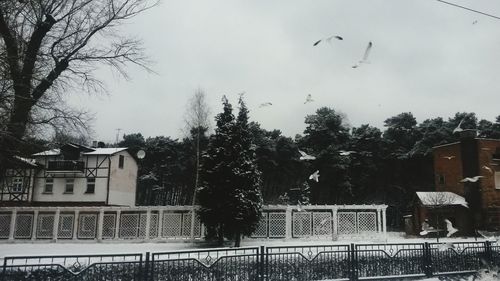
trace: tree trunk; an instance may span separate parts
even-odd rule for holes
[[[241,235],[238,231],[235,235],[235,242],[234,247],[240,247],[241,241]]]
[[[219,246],[223,246],[224,240],[224,229],[223,224],[219,224],[218,231],[218,244]]]

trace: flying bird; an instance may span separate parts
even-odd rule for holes
[[[270,106],[273,104],[270,102],[266,102],[261,104],[260,103],[259,108]]]
[[[362,58],[358,63],[358,64],[352,66],[352,68],[357,68],[361,66],[361,64],[366,63],[368,63],[368,60],[369,54],[373,45],[374,44],[370,41],[367,46],[365,50],[364,54]]]
[[[447,235],[445,236],[449,237],[458,231],[458,229],[454,227],[453,226],[450,220],[446,219],[444,220],[446,224]]]
[[[499,239],[496,234],[500,234],[497,232],[492,232],[480,230],[477,230],[476,232],[481,235],[481,236],[489,241],[494,242],[492,241],[497,242]]]
[[[491,173],[493,173],[493,170],[489,167],[485,165],[483,165],[482,168],[490,172]]]
[[[464,120],[463,118],[459,123],[457,127],[453,130],[453,134],[457,132],[460,132],[464,130],[461,128],[462,123]]]
[[[340,36],[336,35],[328,37],[327,37],[319,40],[314,43],[313,46],[316,46],[320,43],[325,41],[329,43],[331,43],[332,39],[342,40],[344,39]]]
[[[450,160],[456,157],[457,156],[444,156],[441,158],[444,158]]]
[[[315,160],[316,158],[315,156],[309,155],[303,151],[299,150],[299,152],[301,155],[299,159],[300,160]]]
[[[419,234],[423,236],[424,235],[426,235],[430,233],[430,232],[434,232],[436,231],[434,227],[430,226],[427,219],[422,223],[422,230]]]
[[[306,96],[306,102],[305,100],[304,104],[315,101],[313,100],[311,94],[308,94],[307,98]]]
[[[319,170],[316,171],[312,174],[309,176],[310,181],[311,180],[315,180],[313,181],[319,182]]]
[[[472,23],[473,25],[478,23],[477,19],[476,21],[475,19]]]
[[[483,178],[483,176],[476,176],[472,177],[466,177],[459,182],[476,182],[481,178]]]
[[[452,242],[444,242],[446,243],[442,243],[438,245],[438,250],[441,251],[447,251],[449,249],[455,249],[455,247]]]
[[[344,156],[349,156],[349,155],[357,152],[353,151],[348,151],[340,150],[339,153],[339,155]]]

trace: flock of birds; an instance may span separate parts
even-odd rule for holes
[[[484,178],[484,176],[477,175],[479,176],[466,177],[460,180],[460,182],[464,183],[469,182],[473,183],[478,182],[478,181],[480,178]],[[453,130],[453,134],[462,132],[464,129],[462,128],[462,124],[464,120],[463,118],[459,123],[457,127]],[[480,168],[487,170],[490,174],[494,173],[492,169],[489,167],[485,165],[484,165]],[[450,155],[448,156],[442,156],[442,158],[449,160],[456,158],[456,156],[454,155]],[[487,147],[482,149],[486,149],[487,151]]]
[[[357,63],[352,66],[353,69],[361,67],[364,64],[369,64],[368,58],[373,45],[372,41],[369,41],[365,49],[362,57]],[[344,40],[342,36],[337,35],[333,35],[320,39],[313,43],[313,46],[317,46],[321,43],[326,43],[332,44],[333,39],[341,41]],[[259,108],[268,107],[273,105],[272,102],[264,102],[259,105]],[[308,94],[304,103],[305,104],[315,101],[312,98],[311,94]]]

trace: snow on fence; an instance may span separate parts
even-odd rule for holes
[[[28,207],[0,208],[0,242],[11,241],[56,240],[96,240],[100,241],[123,240],[146,240],[151,241],[169,239],[175,239],[204,238],[204,226],[193,212],[197,207],[187,206],[158,206],[153,207]],[[257,229],[250,238],[279,238],[328,237],[333,238],[342,235],[386,234],[386,205],[314,205],[302,206],[268,205],[263,207],[263,216]],[[191,222],[194,218],[194,228]]]

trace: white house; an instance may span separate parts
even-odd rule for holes
[[[37,153],[32,155],[36,162],[40,167],[34,177],[32,200],[32,205],[51,206],[135,206],[136,188],[136,183],[138,167],[134,158],[128,153],[127,148],[94,148],[68,143],[60,148]]]
[[[8,167],[0,178],[0,205],[28,205],[32,198],[32,193],[34,181],[34,175],[39,167],[33,159],[28,159],[16,156],[13,156],[8,163]]]

